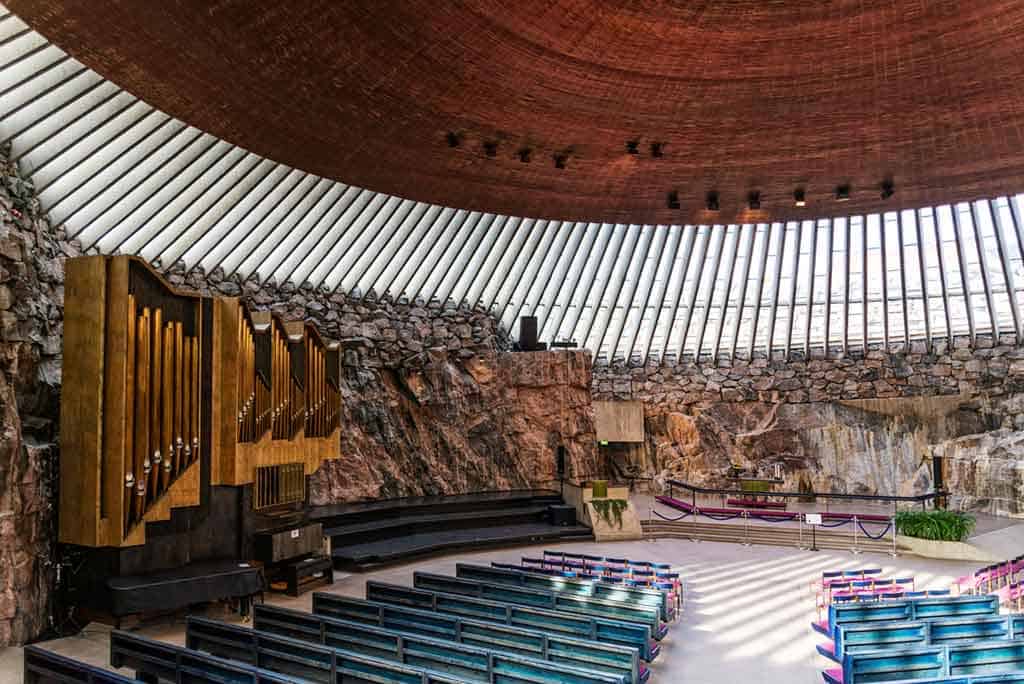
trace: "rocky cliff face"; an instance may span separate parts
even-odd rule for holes
[[[5,151],[0,152],[0,646],[23,642],[36,637],[50,626],[50,597],[55,575],[57,453],[63,296],[62,258],[78,253],[59,231],[53,231],[34,203],[32,189],[19,178]]]
[[[600,473],[589,393],[591,371],[589,354],[582,352],[487,353],[460,362],[439,350],[425,353],[416,363],[397,368],[373,368],[365,366],[357,353],[345,353],[341,460],[326,463],[311,481],[311,500],[317,504],[377,497],[441,494],[549,486],[555,475],[555,450],[560,443],[568,448],[570,474],[579,476]]]
[[[959,338],[949,348],[941,344],[931,351],[918,342],[907,350],[888,354],[873,349],[863,359],[757,360],[746,362],[640,368],[602,367],[595,369],[594,399],[640,399],[645,405],[646,447],[615,464],[619,473],[628,477],[652,477],[657,481],[677,479],[712,487],[731,486],[726,474],[732,463],[765,477],[779,472],[786,490],[914,495],[932,490],[931,454],[951,455],[947,485],[953,492],[952,505],[970,510],[1016,514],[1024,509],[1017,483],[1021,451],[1012,431],[1024,425],[1024,352],[1009,341],[981,340],[973,351]],[[987,434],[998,427],[1007,431],[1003,437]]]

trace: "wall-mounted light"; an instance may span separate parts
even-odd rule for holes
[[[678,192],[674,190],[668,192],[667,197],[667,205],[669,209],[679,209],[681,205],[680,204]]]
[[[806,207],[806,196],[804,188],[797,188],[794,192],[794,205],[797,207]]]
[[[496,157],[498,149],[498,143],[495,141],[484,141],[483,146],[486,156],[491,157]]]
[[[885,178],[880,185],[880,196],[883,200],[891,198],[895,192],[894,181],[890,178]]]
[[[516,153],[521,163],[528,163],[531,161],[532,151],[530,148],[522,148]]]
[[[553,154],[554,164],[555,168],[560,169],[565,169],[566,167],[569,156],[569,154],[565,152],[560,153]]]
[[[456,148],[460,146],[461,142],[461,137],[458,133],[450,131],[446,135],[446,139],[448,146],[452,148]]]
[[[706,196],[706,207],[708,211],[717,211],[720,209],[719,196],[718,191],[709,191]]]
[[[655,158],[659,158],[663,156],[664,152],[663,150],[664,144],[660,142],[651,142],[650,148],[651,156]]]
[[[835,188],[835,197],[836,201],[849,201],[851,194],[851,189],[850,185],[846,184],[841,184]]]
[[[639,155],[639,140],[630,140],[626,142],[626,149],[628,154],[635,155]]]
[[[761,195],[759,191],[751,191],[748,195],[747,201],[749,209],[753,210],[757,210],[761,208]]]

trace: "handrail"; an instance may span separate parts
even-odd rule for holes
[[[709,488],[701,487],[676,480],[667,480],[670,490],[671,497],[671,487],[679,487],[695,494],[730,495],[748,496],[752,494],[775,497],[788,498],[815,498],[819,497],[846,500],[861,500],[885,502],[907,502],[922,503],[943,496],[945,492],[934,490],[925,494],[912,496],[851,494],[824,492],[753,492],[731,489]]]

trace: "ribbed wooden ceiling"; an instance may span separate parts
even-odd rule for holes
[[[142,3],[130,0],[5,0],[8,8],[79,61],[164,112],[229,142],[304,171],[402,197],[460,208],[551,219],[646,223],[757,221],[828,216],[927,205],[1017,191],[1024,187],[1024,1],[1016,0],[717,0],[658,2],[651,0],[298,0],[183,0]],[[840,205],[831,197],[836,185],[851,187],[851,200]],[[878,185],[892,177],[897,194],[883,202]],[[761,192],[762,210],[745,211],[747,195]],[[719,193],[720,213],[703,209],[710,191]],[[805,187],[808,206],[795,208],[792,192]],[[682,208],[668,209],[667,194],[676,190]],[[487,157],[484,142],[497,142],[496,156]],[[662,157],[652,156],[651,143],[662,143]],[[638,141],[638,155],[627,152],[627,141]],[[556,155],[566,155],[564,169],[555,168]],[[456,133],[458,147],[450,147],[447,133]]]

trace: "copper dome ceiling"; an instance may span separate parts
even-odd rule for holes
[[[1017,0],[706,0],[702,1],[486,0],[305,0],[294,2],[181,0],[159,3],[101,0],[6,0],[10,9],[78,60],[149,103],[187,123],[268,158],[315,174],[415,200],[498,213],[572,220],[682,223],[797,218],[916,206],[1020,190],[1024,183],[1024,2]],[[851,201],[836,206],[831,193],[843,183],[851,186]],[[749,191],[760,191],[763,211],[744,213]],[[897,194],[881,201],[879,182],[892,177]],[[720,214],[703,211],[710,191],[719,193]],[[794,208],[793,190],[806,188],[808,207]],[[677,191],[681,209],[667,208],[668,192]],[[494,157],[485,152],[488,142],[498,143]]]

